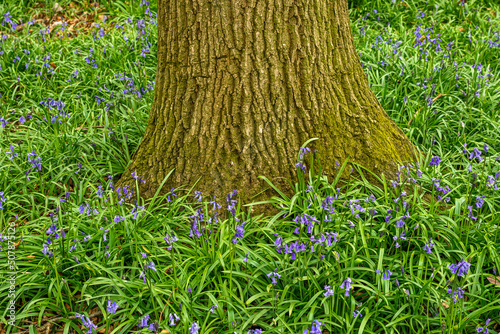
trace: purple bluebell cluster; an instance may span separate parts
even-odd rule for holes
[[[487,334],[489,333],[489,329],[487,327],[489,324],[491,320],[492,319],[488,318],[485,323],[484,327],[479,327],[476,329],[477,333],[483,333]]]
[[[243,239],[244,237],[245,230],[244,227],[246,223],[246,221],[238,225],[236,225],[236,229],[235,234],[232,240],[233,245],[234,244],[237,244],[239,240]]]
[[[441,201],[449,202],[450,201],[450,197],[444,197],[444,198],[441,196],[445,196],[450,190],[449,186],[441,186],[440,183],[441,180],[439,179],[434,179],[433,177],[432,182],[433,180],[433,185],[435,186],[436,190],[441,192],[441,194],[438,194],[438,200]]]
[[[386,280],[390,280],[390,276],[393,274],[388,268],[387,270],[386,268],[385,273],[383,273],[383,279]]]
[[[189,237],[194,238],[200,238],[202,235],[203,229],[201,232],[200,229],[200,223],[204,221],[204,219],[205,215],[202,213],[200,208],[198,208],[194,214],[189,217],[191,221],[191,228],[190,232]]]
[[[52,258],[54,254],[49,249],[49,244],[50,246],[53,242],[50,238],[57,239],[61,238],[63,239],[65,238],[65,234],[64,230],[61,230],[61,234],[57,233],[58,228],[56,224],[51,224],[49,228],[46,232],[47,236],[48,236],[47,239],[46,243],[43,243],[42,248],[42,252],[44,255],[48,255],[49,258]]]
[[[75,315],[75,317],[80,319],[82,322],[83,326],[85,326],[87,330],[87,333],[92,333],[97,330],[98,327],[90,320],[88,316],[78,314],[77,312]]]
[[[304,163],[304,158],[306,153],[311,151],[310,150],[308,147],[300,147],[299,154],[299,162],[296,163],[295,166],[296,167],[301,169],[304,174],[306,171],[306,166]]]
[[[324,246],[329,247],[333,245],[333,242],[338,242],[339,240],[336,232],[325,232],[316,237],[312,234],[309,238],[309,243],[298,240],[288,243],[284,243],[282,238],[279,234],[275,233],[276,239],[274,243],[276,247],[276,251],[280,254],[284,248],[284,254],[291,254],[291,260],[296,260],[299,253],[307,251],[309,249],[311,253],[315,253],[314,245]]]
[[[262,334],[262,329],[251,329],[253,330],[249,330],[248,329],[247,334]]]
[[[118,307],[116,303],[110,300],[108,300],[107,305],[107,312],[112,313],[116,313],[116,311]]]
[[[135,171],[131,173],[132,178],[136,180],[137,180],[142,183],[146,183],[146,180],[145,180],[141,177],[137,175]]]
[[[334,294],[333,289],[332,290],[331,286],[325,286],[324,289],[325,291],[323,295],[326,297]]]
[[[175,326],[180,319],[176,313],[170,313],[169,316],[169,326]]]
[[[157,332],[159,328],[159,324],[156,321],[154,322],[149,323],[150,319],[150,317],[147,313],[143,318],[139,319],[138,327],[142,328],[146,328],[150,331],[154,332],[155,333]]]
[[[349,290],[353,289],[352,288],[352,282],[351,278],[346,278],[340,286],[340,288],[345,290],[345,294],[344,294],[346,297],[349,296]]]
[[[5,196],[4,198],[4,193],[2,190],[0,193],[0,210],[3,210],[4,209],[3,204],[6,200]]]
[[[435,166],[439,165],[441,161],[441,157],[439,156],[434,156],[429,163],[430,166]]]
[[[237,193],[237,190],[233,190],[232,193],[227,194],[226,198],[227,204],[227,211],[229,211],[234,220],[239,221],[239,220],[236,216],[236,206],[238,202],[237,199],[236,199],[232,197],[236,197]]]
[[[177,241],[178,241],[178,239],[174,234],[172,231],[171,234],[166,233],[166,235],[164,239],[168,246],[167,249],[169,251],[171,251],[174,243]]]
[[[302,334],[322,334],[322,330],[321,328],[323,325],[324,324],[317,320],[313,320],[312,324],[310,329],[308,329],[304,330]]]
[[[394,236],[393,239],[395,242],[395,247],[398,248],[400,247],[400,245],[398,241],[398,240],[402,240],[406,241],[406,237],[405,236],[406,231],[404,231],[398,236]]]
[[[456,303],[458,299],[462,299],[464,294],[464,290],[460,287],[454,288],[454,289],[450,287],[449,289],[448,287],[447,293],[451,295],[455,303]]]
[[[198,334],[199,329],[200,329],[199,325],[195,322],[193,322],[189,329],[190,333],[191,334]]]
[[[281,278],[281,276],[276,270],[273,272],[271,272],[266,275],[269,278],[271,278],[272,284],[275,285],[279,282],[276,280]]]
[[[455,274],[460,277],[466,275],[468,270],[469,269],[471,264],[465,260],[463,259],[456,264],[450,264],[448,267],[451,271],[454,275]]]
[[[426,253],[431,254],[432,252],[432,247],[436,244],[430,241],[432,240],[429,240],[429,243],[424,245],[424,251],[426,251]]]

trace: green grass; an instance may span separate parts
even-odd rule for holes
[[[247,207],[218,198],[218,209],[209,193],[198,202],[193,185],[183,185],[164,196],[145,201],[140,194],[117,192],[110,178],[123,173],[143,135],[152,102],[156,69],[156,4],[151,1],[149,15],[139,1],[102,1],[94,12],[90,3],[59,1],[64,10],[54,14],[53,1],[45,1],[43,7],[32,1],[0,2],[0,14],[10,13],[15,24],[41,17],[56,22],[62,14],[68,21],[88,12],[88,22],[74,21],[60,34],[61,24],[48,35],[42,35],[43,22],[12,32],[10,22],[0,26],[0,32],[9,36],[0,43],[0,184],[1,281],[15,273],[15,285],[0,285],[0,331],[36,333],[36,328],[49,325],[49,332],[87,333],[76,314],[90,316],[97,329],[109,333],[151,332],[137,326],[146,314],[161,332],[186,333],[195,321],[201,333],[243,333],[260,328],[266,333],[302,333],[318,320],[324,333],[473,333],[489,319],[489,333],[497,333],[500,328],[500,286],[499,227],[500,78],[499,5],[492,1],[468,1],[463,7],[455,1],[352,1],[350,14],[356,47],[373,90],[389,115],[427,156],[401,170],[399,180],[379,180],[382,187],[365,182],[366,170],[354,164],[361,177],[344,184],[323,177],[315,155],[309,151],[304,157],[313,168],[289,181],[295,190],[291,198],[278,192],[270,201],[281,211],[273,217],[252,216]],[[465,275],[457,277],[448,267],[465,259],[471,264]],[[15,326],[8,325],[10,301],[15,300]],[[463,289],[463,296],[454,300],[448,290]],[[107,312],[108,299],[118,304],[116,313]],[[349,278],[353,285],[347,297],[343,283]],[[244,236],[233,244],[236,230],[244,229]],[[166,234],[178,237],[169,250]],[[339,164],[339,175],[352,164],[346,161]],[[305,248],[292,258],[292,244]],[[139,198],[136,205],[126,204],[124,197]],[[174,313],[180,318],[171,326],[168,315]],[[441,156],[439,165],[428,165],[434,156]],[[418,25],[421,33],[421,45],[415,45]],[[476,148],[482,158],[469,158]],[[281,275],[272,285],[272,272]],[[323,296],[328,285],[334,295]],[[388,269],[392,274],[389,280],[382,279]],[[423,248],[433,242],[431,254]]]

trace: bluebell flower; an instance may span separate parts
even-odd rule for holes
[[[133,209],[132,209],[130,213],[133,214],[133,219],[137,220],[137,216],[138,210],[136,209],[144,209],[144,206],[138,206],[136,202],[135,205]]]
[[[179,322],[180,318],[177,315],[176,313],[170,313],[169,316],[169,326],[175,326],[178,320]]]
[[[352,289],[352,280],[349,278],[347,278],[340,286],[340,288],[345,289],[345,295],[346,297],[349,296],[349,290]]]
[[[146,285],[146,273],[143,271],[142,270],[139,277],[141,280],[141,277]]]
[[[155,267],[155,265],[153,261],[150,261],[148,265],[148,268],[156,272],[157,270]]]
[[[139,320],[138,328],[139,327],[148,327],[148,324],[150,317],[147,313],[144,317]]]
[[[353,317],[355,318],[359,316],[360,316],[360,318],[364,316],[360,313],[360,312],[359,310],[355,310],[353,313]]]
[[[210,202],[210,206],[211,204],[214,211],[215,210],[216,206],[219,210],[222,206],[216,202],[216,196],[214,196],[214,200]]]
[[[14,152],[15,147],[13,145],[9,145],[10,151],[11,149],[10,153],[8,150],[6,153],[8,155],[8,159],[12,161],[14,157],[17,157],[18,155],[19,154]]]
[[[331,295],[335,294],[333,293],[333,289],[331,289],[331,286],[326,286],[323,288],[327,291],[325,293],[324,291],[324,296],[326,297],[330,295]]]
[[[471,152],[469,156],[469,160],[473,160],[473,159],[477,158],[480,163],[482,160],[481,155],[481,151],[479,149],[475,148],[474,148],[472,152]]]
[[[479,333],[483,333],[487,334],[489,333],[489,329],[487,327],[489,324],[491,320],[492,319],[488,318],[485,323],[485,326],[483,327],[479,327],[475,330]]]
[[[198,334],[198,331],[200,328],[196,322],[194,322],[189,329],[190,333],[191,334]]]
[[[219,306],[215,304],[210,307],[210,311],[211,313],[215,313],[215,309],[219,308],[217,307]]]
[[[465,275],[470,267],[471,264],[467,262],[468,261],[462,259],[459,263],[455,264],[450,264],[448,267],[451,271],[454,275],[455,274],[460,277]]]
[[[383,279],[386,280],[390,280],[390,276],[393,274],[390,270],[386,269],[386,273],[383,274]]]
[[[237,219],[236,216],[236,207],[237,201],[236,199],[232,199],[232,197],[237,195],[237,190],[233,190],[232,193],[227,194],[227,199],[226,197],[228,208],[227,206],[227,211],[229,211],[234,219],[237,221],[239,221],[238,217]]]
[[[245,233],[244,226],[246,223],[246,221],[241,224],[236,226],[236,231],[233,239],[232,240],[233,244],[235,244],[239,241],[238,240],[243,238]]]
[[[7,126],[8,122],[3,116],[0,116],[0,124],[4,129]]]
[[[245,257],[244,257],[242,261],[245,262],[249,261],[248,260],[248,256],[249,252],[247,252]]]
[[[332,239],[333,237],[333,242],[337,242],[339,241],[338,234],[337,232],[326,232],[326,236],[327,246],[331,246],[333,243],[332,244]]]
[[[101,185],[102,184],[98,184],[98,189],[96,190],[96,194],[97,194],[99,198],[102,198],[103,194],[103,189]]]
[[[34,152],[27,153],[28,161],[30,163],[31,163],[33,168],[37,168],[39,172],[40,171],[42,170],[41,162],[43,160],[38,156],[37,155],[36,151],[32,151]]]
[[[113,219],[113,222],[116,224],[121,221],[124,221],[125,219],[125,217],[116,215]]]
[[[277,279],[281,278],[281,275],[279,274],[275,271],[276,272],[271,272],[265,276],[269,277],[267,278],[271,278],[273,286],[274,285],[278,284],[277,283]]]
[[[477,196],[476,198],[476,202],[475,203],[477,209],[478,207],[478,209],[482,207],[484,203],[484,201],[485,195],[481,196]]]
[[[310,149],[307,147],[300,147],[299,155],[299,159],[302,160],[307,152],[310,152]]]
[[[424,245],[424,251],[425,251],[429,254],[433,253],[432,252],[432,248],[435,244],[436,243],[432,243],[430,239],[429,242],[429,243]]]
[[[167,248],[167,250],[171,251],[174,242],[178,241],[178,238],[172,233],[170,236],[167,232],[166,235],[165,239],[164,237],[165,242],[169,245]]]
[[[316,320],[313,320],[312,325],[310,330],[310,334],[322,334],[321,326],[323,325],[323,324]],[[308,333],[307,330],[303,332],[306,333]]]
[[[434,156],[431,160],[429,164],[431,166],[436,166],[440,164],[440,158],[441,160],[440,156]]]
[[[172,188],[168,196],[167,197],[167,201],[170,202],[171,200],[170,194],[171,195],[175,197],[177,197],[177,196],[174,191],[175,191],[175,188]]]
[[[49,258],[51,253],[52,252],[50,252],[47,244],[43,243],[42,248],[42,252],[44,255],[49,254]]]
[[[306,173],[306,167],[302,161],[301,161],[297,163],[296,162],[295,167],[301,168],[302,172],[305,173]]]
[[[89,334],[94,332],[97,328],[97,326],[90,320],[88,316],[81,315],[77,313],[75,316],[76,318],[80,318],[82,322],[82,324],[86,327],[87,331]]]
[[[158,321],[157,323],[156,321],[154,322],[150,324],[149,323],[148,330],[153,332],[156,333],[158,331],[159,327]]]
[[[198,210],[195,214],[189,217],[191,220],[191,228],[190,232],[189,237],[194,237],[198,238],[202,236],[202,233],[199,231],[198,226],[198,220],[204,221],[203,220],[204,217],[202,213]]]
[[[250,330],[246,333],[249,334],[262,334],[262,329],[253,329],[255,330]]]
[[[194,198],[200,202],[202,201],[202,198],[201,191],[195,191],[195,196]]]
[[[457,289],[453,289],[450,287],[449,289],[448,287],[447,293],[452,295],[452,297],[455,303],[457,302],[457,299],[462,299],[463,297],[464,291],[461,287],[457,287]]]
[[[110,300],[108,300],[107,305],[107,311],[110,313],[115,313],[118,307],[116,303]]]

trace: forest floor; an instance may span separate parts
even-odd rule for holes
[[[8,0],[0,2],[0,278],[7,283],[0,286],[0,333],[313,333],[497,333],[500,329],[500,191],[500,7],[497,1],[450,1],[352,0],[350,14],[355,43],[370,85],[386,112],[428,157],[402,167],[398,179],[382,181],[383,188],[353,177],[345,186],[298,168],[293,197],[278,194],[269,200],[280,212],[273,217],[251,216],[248,207],[239,205],[237,192],[217,200],[185,184],[147,201],[132,189],[117,189],[112,180],[123,173],[144,133],[153,98],[156,70],[156,1],[52,1]],[[339,173],[349,166],[340,162]]]

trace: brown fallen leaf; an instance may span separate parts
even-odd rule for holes
[[[488,276],[487,279],[491,284],[500,285],[500,276],[494,277],[492,277]]]

